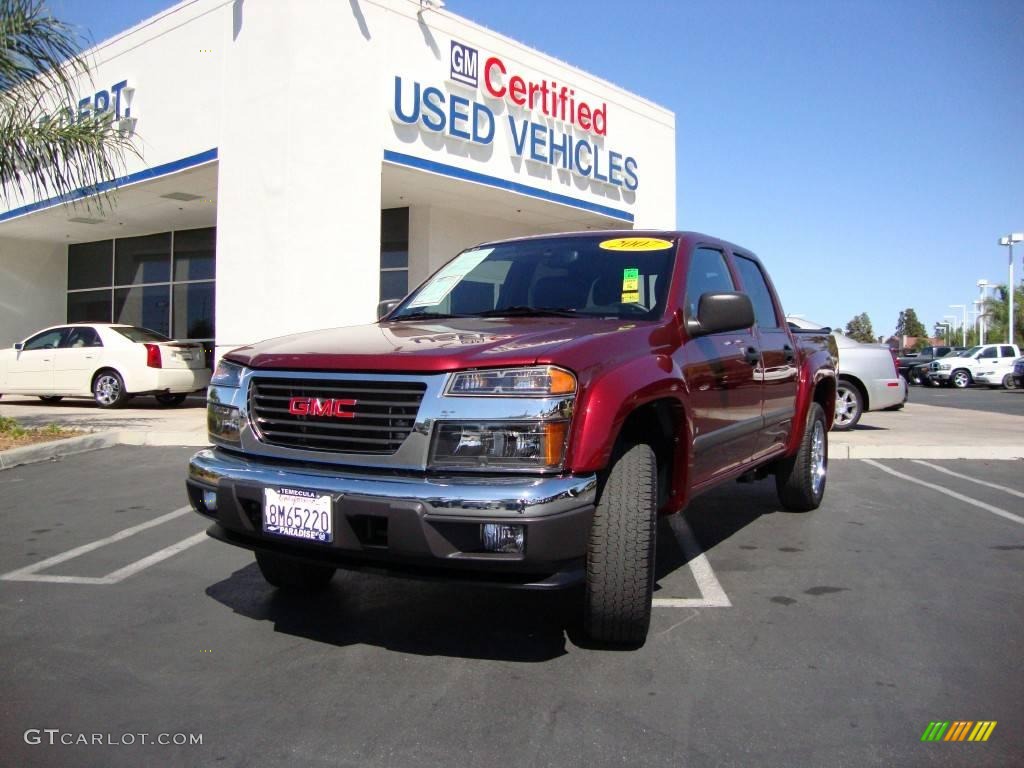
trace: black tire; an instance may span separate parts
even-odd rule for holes
[[[858,387],[850,381],[840,380],[837,385],[837,403],[835,419],[832,428],[837,431],[844,431],[853,429],[857,424],[863,413],[863,397]]]
[[[97,373],[93,380],[92,389],[94,399],[98,406],[105,409],[121,407],[128,398],[124,385],[123,378],[115,371],[108,368]]]
[[[334,567],[311,564],[295,560],[272,553],[256,551],[255,555],[258,566],[265,580],[274,587],[287,590],[317,591],[326,588],[336,572]]]
[[[657,505],[657,466],[653,449],[645,443],[633,443],[617,451],[610,470],[600,491],[594,514],[588,547],[583,619],[583,630],[589,640],[605,645],[638,648],[645,643],[650,623],[654,575]]]
[[[969,387],[973,382],[970,372],[965,369],[956,369],[951,374],[949,380],[951,386],[958,389],[964,389]]]
[[[1012,373],[1007,373],[1003,378],[1002,383],[1002,387],[1006,389],[1016,389],[1016,383],[1014,377]]]
[[[786,511],[807,512],[818,508],[823,498],[827,481],[828,455],[828,430],[825,420],[825,412],[817,402],[811,404],[806,425],[799,449],[795,455],[778,463],[775,470],[776,487],[780,503]]]
[[[187,393],[161,393],[154,396],[156,400],[161,406],[170,407],[175,407],[181,405],[185,400],[187,396]]]
[[[63,396],[38,396],[39,400],[46,404],[55,404],[60,402],[64,399]]]

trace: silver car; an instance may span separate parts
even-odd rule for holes
[[[899,375],[895,357],[889,347],[883,344],[868,344],[859,342],[844,335],[838,331],[832,331],[839,350],[837,400],[833,430],[849,430],[855,426],[865,411],[883,410],[901,407],[908,397],[908,386],[906,380]],[[788,322],[796,328],[813,329],[823,327],[801,318],[789,317]]]

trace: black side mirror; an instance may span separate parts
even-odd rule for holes
[[[698,305],[697,318],[687,321],[687,332],[693,338],[711,334],[748,328],[755,323],[753,308],[749,296],[739,292],[709,292],[701,295]]]
[[[377,307],[377,319],[380,320],[396,308],[401,302],[402,300],[394,299],[380,302]]]
[[[24,344],[21,342],[17,342],[13,344],[13,348],[17,351],[21,351],[24,347]]]

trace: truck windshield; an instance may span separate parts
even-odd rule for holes
[[[402,302],[388,318],[394,320],[460,316],[589,316],[627,319],[657,320],[663,314],[676,251],[676,240],[641,236],[623,237],[581,235],[502,243],[463,251]]]

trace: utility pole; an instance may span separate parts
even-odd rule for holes
[[[986,291],[989,285],[988,279],[981,279],[977,281],[977,285],[980,291],[979,306],[978,324],[979,340],[979,344],[985,344],[986,319],[985,316],[986,309],[985,305],[986,301]]]
[[[1014,279],[1013,244],[1024,241],[1024,233],[1012,233],[999,239],[999,245],[1007,247],[1009,251],[1008,300],[1008,344],[1014,344],[1014,296],[1015,292]]]

